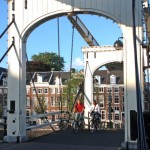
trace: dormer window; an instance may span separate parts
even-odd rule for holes
[[[55,79],[55,85],[63,84],[62,83],[62,79],[57,76]]]
[[[111,75],[110,78],[110,84],[116,84],[116,76],[115,75]]]
[[[7,86],[7,78],[3,78],[3,86]]]
[[[94,77],[94,83],[99,84],[101,84],[101,76],[97,75]]]
[[[43,76],[39,74],[37,74],[37,82],[43,82]]]

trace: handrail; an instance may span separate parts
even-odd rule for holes
[[[27,116],[26,119],[28,120],[32,119],[30,120],[34,119],[38,119],[44,117],[46,117],[52,115],[65,113],[68,114],[68,112],[66,111],[56,111],[58,112],[53,112],[42,114],[38,114],[30,116]],[[64,120],[60,118],[61,119],[59,119],[55,121],[51,121],[51,122],[47,120],[47,122],[42,124],[33,125],[29,126],[26,127],[26,130],[30,130],[38,128],[41,128],[49,125],[56,124],[57,122],[57,124],[61,122],[61,120]]]

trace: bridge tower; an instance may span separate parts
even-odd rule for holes
[[[111,19],[120,25],[123,35],[123,49],[124,73],[125,95],[125,115],[126,119],[125,130],[125,142],[132,143],[131,137],[130,122],[130,110],[137,110],[136,93],[136,84],[135,75],[136,77],[135,69],[134,52],[133,29],[133,19],[132,15],[133,11],[132,6],[132,0],[8,0],[8,19],[9,23],[14,19],[15,23],[9,28],[8,35],[8,46],[10,46],[13,40],[15,46],[9,51],[8,56],[8,125],[7,136],[3,139],[8,142],[16,142],[18,138],[21,141],[27,140],[26,129],[26,112],[25,110],[26,102],[26,42],[28,37],[33,30],[40,25],[45,22],[51,19],[68,14],[73,13],[77,14],[81,13],[88,14],[94,14],[104,16]],[[143,87],[142,85],[143,81],[143,62],[142,57],[143,57],[141,44],[143,39],[142,24],[142,18],[143,2],[148,0],[136,0],[135,5],[135,20],[136,34],[137,56],[138,69],[140,81],[140,86],[142,90]],[[92,74],[95,68],[97,66],[92,66]],[[90,84],[92,80],[91,77],[88,77]],[[88,89],[85,87],[85,93],[88,93]],[[93,95],[88,95],[91,100]],[[108,62],[110,59],[108,55]],[[91,93],[93,91],[90,89]]]

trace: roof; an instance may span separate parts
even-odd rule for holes
[[[34,82],[37,82],[37,75],[41,75],[42,76],[43,82],[47,82],[52,85],[55,85],[55,81],[56,77],[59,77],[59,75],[62,79],[62,83],[65,84],[65,82],[69,80],[70,78],[70,72],[56,71],[48,71],[44,72],[30,72],[32,73],[28,72],[26,74],[26,84],[29,85],[31,84],[29,83],[33,81],[32,80],[31,81],[32,77]],[[115,75],[116,77],[116,81],[117,83],[115,84],[121,84],[125,83],[122,81],[124,81],[123,74],[123,70],[113,70],[108,72],[107,70],[97,70],[96,72],[95,70],[94,76],[97,75],[101,76],[101,84],[110,84],[110,77],[111,75]],[[4,84],[2,79],[7,77],[7,69],[0,67],[0,85]]]
[[[60,76],[62,79],[63,84],[65,84],[65,83],[70,77],[70,72],[60,72],[60,73],[59,75],[59,71],[48,71],[46,72],[27,72],[26,77],[26,84],[29,85],[32,80],[30,79],[33,79],[33,82],[37,82],[37,79],[38,75],[42,76],[42,80],[43,82],[47,82],[52,85],[56,84],[55,83],[55,78]]]
[[[110,84],[110,77],[111,75],[115,75],[116,77],[116,84],[124,84],[123,80],[124,82],[123,74],[123,70],[117,70],[109,71],[109,72],[106,70],[97,70],[94,74],[94,76],[98,75],[101,76],[102,81],[101,79],[101,84]]]

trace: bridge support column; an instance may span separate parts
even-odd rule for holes
[[[9,29],[8,45],[10,45],[12,41],[12,38],[14,38],[14,44],[15,46],[9,51],[8,56],[8,86],[7,115],[7,134],[4,138],[4,141],[9,142],[20,142],[25,141],[27,140],[26,129],[26,46],[25,48],[26,43],[24,42],[23,44],[22,38],[19,32],[19,30],[17,30],[17,25],[12,24],[14,25],[12,26],[10,31]],[[11,15],[9,16],[9,20],[12,20]]]
[[[85,96],[84,100],[85,98],[84,104],[86,109],[85,110],[85,115],[84,113],[85,117],[88,117],[89,108],[92,102],[93,98],[93,76],[91,71],[92,71],[88,62],[87,60],[85,63],[85,69],[86,67],[85,72],[85,77],[84,88]],[[87,118],[85,121],[86,125],[88,122]]]
[[[131,112],[133,111],[137,112],[137,103],[136,84],[136,78],[135,73],[136,75],[135,66],[135,56],[134,51],[133,32],[133,28],[131,27],[127,27],[122,31],[126,31],[123,33],[124,37],[124,85],[125,89],[124,94],[124,100],[125,106],[124,104],[125,110],[125,140],[122,144],[122,148],[125,149],[129,149],[136,150],[137,148],[137,137],[133,139],[132,134],[131,135],[133,128],[131,130]],[[142,73],[142,58],[141,43],[139,42],[143,41],[138,39],[142,39],[141,34],[142,36],[142,31],[141,27],[137,27],[138,34],[136,35],[138,38],[136,41],[137,51],[137,55],[139,79],[140,87],[142,92],[143,71]],[[142,101],[141,102],[143,107],[143,95],[141,91],[141,97]]]

